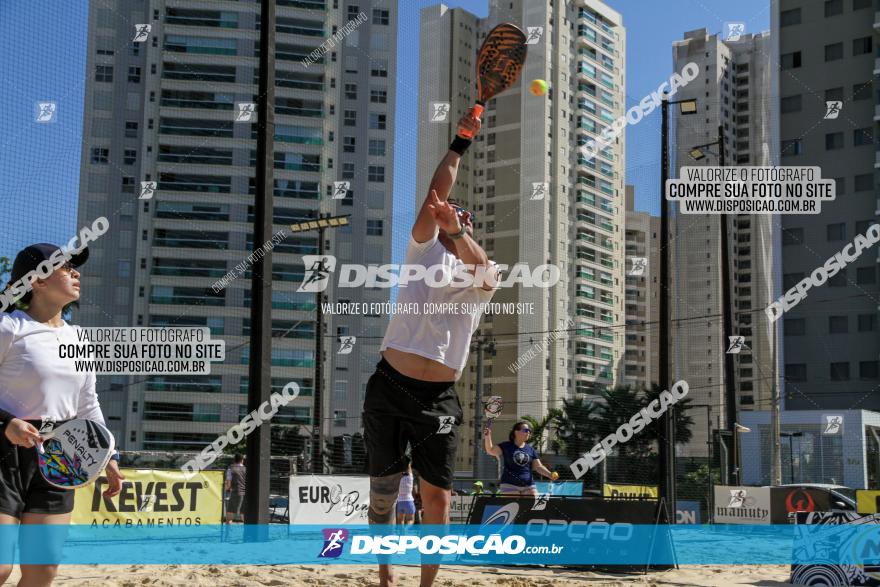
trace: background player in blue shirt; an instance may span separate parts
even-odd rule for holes
[[[541,462],[536,451],[528,442],[531,432],[528,422],[520,421],[514,425],[509,434],[509,440],[494,446],[492,441],[490,428],[484,429],[484,447],[487,453],[498,458],[502,458],[503,466],[499,489],[502,494],[510,495],[537,496],[538,492],[533,479],[533,470],[554,481],[559,477],[558,473],[549,471]]]

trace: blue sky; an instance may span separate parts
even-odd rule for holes
[[[0,5],[0,57],[4,65],[4,76],[0,80],[0,96],[6,108],[0,123],[0,201],[8,221],[0,235],[0,255],[11,256],[24,245],[37,241],[65,242],[75,233],[81,141],[88,10],[86,0],[61,3],[49,0],[1,0]],[[637,102],[671,74],[671,44],[689,30],[705,27],[711,32],[721,31],[724,21],[745,21],[747,33],[769,29],[770,0],[668,0],[661,2],[646,0],[606,0],[609,5],[623,14],[628,40],[627,71],[627,106]],[[396,126],[394,184],[394,223],[408,225],[414,217],[415,164],[409,155],[416,152],[416,135],[408,131],[416,124],[418,73],[418,54],[419,10],[438,2],[423,0],[399,1],[398,74],[398,100],[394,113]],[[627,131],[627,183],[636,184],[637,208],[657,213],[659,115],[655,113]],[[34,102],[51,99],[58,103],[58,122],[47,124],[34,123]],[[488,13],[488,0],[447,2],[448,6],[465,8],[482,17]],[[399,260],[406,240],[395,238],[393,258]]]

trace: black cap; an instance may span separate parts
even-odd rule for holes
[[[19,280],[30,272],[36,269],[40,263],[49,259],[57,251],[62,248],[48,243],[37,243],[29,246],[20,251],[15,258],[13,265],[10,280],[10,284]],[[84,248],[76,254],[71,255],[68,262],[75,267],[79,267],[85,263],[89,256],[89,252],[88,248]]]

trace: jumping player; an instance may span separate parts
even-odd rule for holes
[[[409,464],[404,450],[410,444],[413,469],[419,472],[424,513],[422,524],[447,524],[456,452],[456,434],[463,421],[463,412],[454,387],[467,361],[471,336],[478,326],[482,311],[468,314],[395,314],[389,324],[381,346],[382,358],[367,385],[363,416],[365,442],[371,481],[369,519],[370,524],[392,524],[401,476]],[[473,287],[430,287],[426,281],[412,281],[399,291],[398,302],[413,304],[466,304],[472,308],[491,299],[498,279],[495,267],[473,237],[473,214],[450,199],[449,194],[457,175],[460,158],[472,141],[461,138],[462,131],[478,132],[481,124],[471,109],[458,123],[458,134],[434,173],[428,192],[411,232],[405,259],[406,265],[441,266],[451,271],[466,269],[475,276]],[[433,585],[440,565],[422,564],[421,587]],[[395,585],[391,564],[379,564],[380,587]]]

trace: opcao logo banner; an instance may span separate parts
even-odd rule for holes
[[[120,494],[112,498],[102,496],[107,487],[107,477],[101,477],[92,485],[76,490],[72,523],[97,527],[146,527],[151,528],[174,527],[193,527],[220,524],[222,515],[223,471],[204,471],[188,477],[180,471],[126,469],[121,472],[125,477]]]

